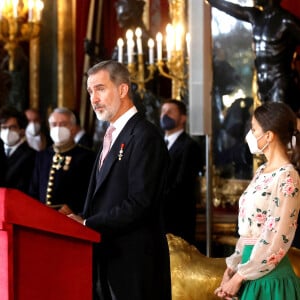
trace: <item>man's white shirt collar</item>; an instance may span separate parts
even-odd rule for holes
[[[79,143],[78,142],[83,135],[85,134],[85,130],[83,129],[82,129],[75,135],[74,139],[75,143]]]
[[[113,145],[114,141],[115,141],[119,134],[122,130],[131,117],[137,113],[137,108],[134,106],[133,106],[121,116],[113,123],[111,123],[109,124],[115,127],[115,129],[112,134],[112,141],[111,145]]]
[[[18,143],[13,146],[9,146],[5,144],[4,143],[5,154],[8,148],[10,148],[11,149],[9,155],[10,156],[15,152],[18,147],[26,141],[26,138],[24,137],[22,137]]]
[[[184,130],[185,129],[182,129],[178,131],[169,135],[164,137],[164,139],[168,141],[167,147],[169,148],[167,149],[170,149],[176,140],[179,136]]]

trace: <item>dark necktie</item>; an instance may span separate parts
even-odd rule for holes
[[[12,149],[13,148],[10,147],[6,148],[6,152],[5,150],[6,154],[6,155],[8,158]]]

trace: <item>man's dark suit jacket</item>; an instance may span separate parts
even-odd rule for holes
[[[74,145],[74,148],[60,154],[65,157],[67,156],[71,157],[69,168],[65,169],[62,167],[54,172],[52,175],[54,179],[51,194],[51,199],[52,205],[63,204],[67,204],[72,209],[74,213],[78,213],[82,212],[91,173],[95,159],[96,154],[93,151],[78,145]],[[29,192],[32,197],[46,204],[46,197],[50,171],[55,153],[52,146],[51,146],[44,150],[37,153],[34,171]]]
[[[10,156],[6,158],[6,169],[4,183],[4,187],[17,189],[25,193],[28,193],[30,181],[33,173],[36,151],[29,147],[26,141],[17,147],[17,148]]]
[[[168,188],[166,205],[164,211],[166,232],[179,236],[190,243],[195,243],[196,218],[196,203],[200,196],[199,173],[202,169],[204,164],[203,159],[203,152],[199,144],[186,133],[184,131],[176,140],[169,150],[171,161],[168,176]]]
[[[78,141],[77,144],[78,144],[91,149],[93,148],[93,137],[90,135],[86,133],[84,133]]]
[[[97,162],[94,167],[88,192],[83,216],[86,220],[86,225],[102,233],[102,241],[94,248],[94,266],[99,266],[103,299],[130,300],[136,299],[147,300],[171,300],[169,257],[167,241],[162,226],[161,214],[164,196],[164,191],[169,155],[160,133],[156,127],[138,113],[137,112],[127,123],[115,141],[99,172]]]

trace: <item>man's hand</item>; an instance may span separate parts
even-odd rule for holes
[[[70,214],[67,215],[67,216],[72,219],[82,224],[83,226],[83,223],[84,219],[79,216],[72,213]]]
[[[73,212],[69,207],[69,206],[65,204],[57,211],[65,215],[68,215],[73,213]]]

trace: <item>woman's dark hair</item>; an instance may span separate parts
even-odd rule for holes
[[[286,147],[288,147],[288,145],[292,145],[291,150],[291,156],[290,158],[292,163],[300,173],[300,136],[297,130],[297,119],[296,115],[289,106],[281,102],[267,102],[262,105],[256,108],[254,112],[254,117],[262,128],[264,132],[271,131],[275,133],[278,137],[281,143]],[[296,145],[292,141],[293,137],[297,138],[296,139]]]

